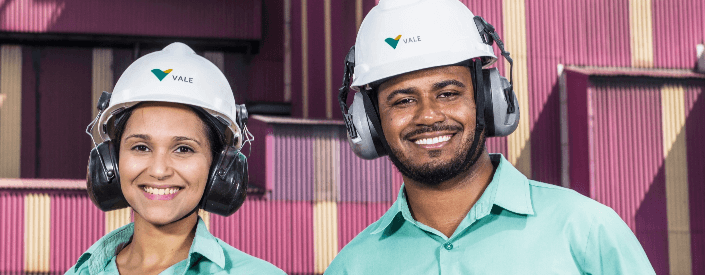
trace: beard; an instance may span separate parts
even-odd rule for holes
[[[471,152],[472,144],[476,134],[474,133],[461,143],[461,147],[453,157],[448,161],[437,163],[431,162],[420,165],[415,165],[410,161],[414,156],[407,156],[400,150],[389,147],[391,151],[389,155],[391,161],[403,175],[415,181],[428,186],[437,186],[446,181],[452,179],[461,174],[467,171],[474,165],[485,148],[485,132],[484,128],[479,137],[477,147]],[[432,126],[425,129],[414,133],[441,131],[444,127],[436,127]],[[440,151],[432,151],[428,154],[433,158],[440,156]]]

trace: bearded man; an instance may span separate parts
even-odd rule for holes
[[[519,122],[519,108],[510,82],[500,76],[496,68],[488,68],[496,59],[491,46],[494,41],[511,65],[510,55],[491,25],[471,13],[466,6],[456,0],[384,0],[367,15],[360,28],[355,45],[346,58],[346,69],[340,99],[352,148],[358,156],[369,160],[386,154],[402,174],[404,181],[396,201],[386,213],[345,246],[327,269],[325,274],[655,274],[643,249],[630,229],[612,209],[569,189],[528,179],[500,154],[489,154],[485,146],[486,137],[506,136],[513,132]],[[349,111],[345,101],[349,87],[357,91]]]

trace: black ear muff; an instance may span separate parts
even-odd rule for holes
[[[248,182],[247,158],[238,150],[229,146],[227,146],[219,155],[215,157],[216,163],[212,166],[208,182],[205,189],[200,205],[200,207],[206,211],[223,216],[229,216],[236,212],[243,204],[246,197]]]
[[[103,211],[109,211],[124,208],[129,206],[121,190],[117,159],[117,154],[116,149],[112,141],[106,141],[93,148],[90,153],[87,177],[87,188],[88,194],[91,200],[97,207]]]

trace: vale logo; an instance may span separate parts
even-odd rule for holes
[[[161,81],[171,72],[172,72],[173,69],[169,69],[164,71],[162,71],[159,69],[154,69],[150,71]]]
[[[397,46],[402,35],[399,35],[394,38],[386,38],[385,41],[388,44],[394,49],[396,49]]]

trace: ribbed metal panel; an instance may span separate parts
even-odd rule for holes
[[[652,0],[654,49],[654,63],[656,67],[665,68],[681,68],[692,69],[697,60],[696,49],[696,45],[702,43],[705,39],[705,7],[705,3],[701,0]]]
[[[629,4],[627,0],[611,1],[607,0],[583,1],[541,0],[543,1],[526,1],[526,28],[528,61],[528,86],[529,105],[528,109],[522,109],[522,119],[530,120],[531,136],[531,151],[540,153],[531,156],[532,178],[549,183],[559,184],[561,177],[559,168],[561,164],[560,159],[559,106],[557,64],[601,66],[631,66],[629,32]],[[599,18],[599,23],[595,23],[594,18]]]
[[[274,184],[272,194],[272,198],[278,200],[295,200],[310,201],[313,199],[315,162],[313,152],[314,151],[313,144],[315,139],[310,128],[305,126],[293,125],[277,125],[274,129],[273,133],[274,137],[274,159],[272,164],[274,168]]]
[[[211,216],[211,232],[217,237],[238,249],[251,255],[267,261],[282,269],[289,274],[309,274],[314,273],[314,232],[313,203],[304,201],[270,201],[249,197],[243,206],[233,215],[229,217],[224,217],[216,215]]]
[[[393,189],[392,180],[392,172],[394,169],[392,164],[388,157],[379,158],[374,160],[364,160],[356,156],[352,150],[345,135],[345,139],[341,139],[340,144],[340,201],[351,202],[379,202],[392,200],[396,193]]]
[[[132,218],[132,209],[129,207],[121,209],[105,212],[104,219],[105,219],[104,223],[105,233],[106,234],[114,230],[131,222]]]
[[[5,97],[0,108],[0,178],[16,178],[20,177],[20,160],[22,112],[22,90],[21,86],[22,82],[22,47],[14,45],[0,45],[0,93]]]
[[[663,163],[664,159],[661,116],[662,112],[660,86],[648,86],[640,85],[636,82],[629,82],[622,79],[608,82],[593,81],[595,87],[591,89],[594,97],[590,108],[594,116],[592,123],[593,147],[591,148],[593,157],[592,180],[590,193],[594,199],[614,209],[635,233],[647,254],[657,274],[666,274],[669,270],[667,221],[665,179]]]
[[[316,127],[314,134],[313,152],[314,164],[314,201],[330,201],[334,202],[338,200],[339,194],[338,190],[340,175],[340,147],[339,126],[332,127]]]
[[[185,37],[225,38],[232,39],[259,39],[261,35],[261,22],[262,2],[248,0],[230,1],[222,0],[201,2],[185,1],[181,0],[164,2],[141,1],[133,0],[115,2],[109,1],[38,2],[29,0],[6,2],[1,14],[2,22],[0,30],[10,32],[100,34]]]
[[[654,62],[653,49],[653,33],[652,0],[629,0],[630,41],[632,61],[632,67],[653,67]]]
[[[337,203],[334,201],[321,201],[319,202],[314,202],[313,210],[314,212],[314,252],[315,256],[314,267],[314,271],[319,274],[323,273],[336,255],[338,250],[338,216]]]
[[[24,220],[25,229],[24,236],[25,253],[24,256],[25,260],[24,267],[24,272],[46,272],[50,271],[50,218],[50,198],[48,194],[44,193],[30,193],[25,195],[24,204],[25,213]]]
[[[705,163],[705,146],[702,141],[705,140],[705,83],[700,83],[700,86],[692,86],[686,87],[684,99],[685,103],[685,118],[687,157],[689,207],[690,217],[691,246],[692,274],[705,274],[705,169],[703,169],[703,163]]]
[[[378,220],[391,206],[393,202],[338,202],[338,250],[340,250],[352,240],[357,235],[371,224]]]
[[[685,127],[685,116],[684,87],[681,85],[665,84],[661,90],[663,143],[665,179],[666,203],[668,223],[669,265],[671,274],[691,274],[692,267],[691,258],[691,240],[689,206],[687,156],[687,151],[685,139],[687,131]]]
[[[528,80],[527,53],[526,5],[524,0],[504,0],[502,5],[504,24],[504,38],[506,50],[513,54],[512,56],[514,65],[511,73],[509,67],[505,67],[505,75],[509,75],[513,73],[514,81],[513,88],[517,98],[522,115],[517,128],[513,134],[509,135],[507,140],[508,146],[508,152],[507,159],[521,172],[531,178],[532,177],[531,140],[531,121],[534,116],[529,106]]]
[[[87,250],[90,246],[105,234],[103,212],[92,204],[85,191],[66,191],[51,193],[51,229],[49,234],[51,255],[50,265],[50,272],[59,274],[65,272],[76,263],[81,254]]]
[[[24,269],[24,261],[25,249],[24,245],[25,223],[24,214],[25,216],[25,209],[24,194],[19,192],[15,192],[4,190],[0,190],[0,248],[0,273],[21,273]]]

